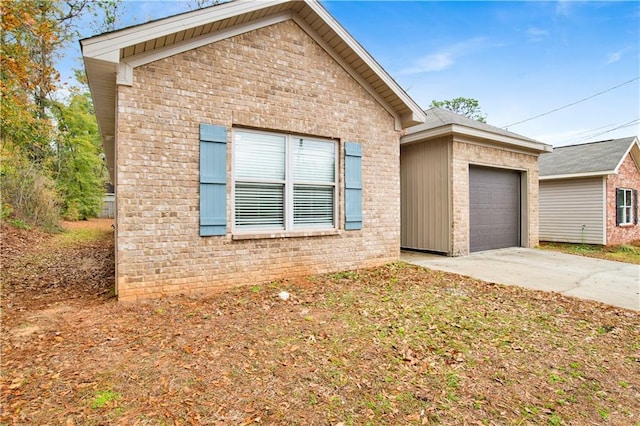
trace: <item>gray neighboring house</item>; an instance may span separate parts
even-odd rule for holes
[[[604,245],[623,244],[640,239],[640,227],[638,223],[638,190],[640,190],[640,148],[637,137],[629,137],[554,148],[552,153],[541,156],[540,161],[540,240],[545,241],[596,244]]]
[[[514,246],[533,247],[538,246],[538,158],[541,153],[552,151],[550,145],[438,108],[426,110],[426,121],[422,124],[411,127],[401,139],[400,161],[401,177],[401,244],[403,248],[436,252],[453,256],[465,255],[471,252]]]

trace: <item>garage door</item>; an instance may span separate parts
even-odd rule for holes
[[[471,166],[469,171],[470,193],[470,252],[501,248],[519,246],[520,242],[520,173],[516,171],[483,167]]]

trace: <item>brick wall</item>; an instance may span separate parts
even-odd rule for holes
[[[118,86],[117,163],[117,285],[120,300],[131,300],[178,293],[212,292],[236,286],[267,282],[284,278],[378,265],[398,259],[399,253],[399,135],[394,129],[393,118],[324,51],[291,20],[250,32],[146,65],[134,70],[133,86]],[[339,184],[342,188],[343,141],[355,141],[363,144],[363,229],[359,231],[340,231],[338,235],[312,237],[233,240],[230,233],[225,237],[199,237],[199,123],[248,127],[337,139],[341,141]],[[229,233],[231,221],[231,185],[227,185],[227,220]],[[232,143],[230,131],[227,146],[227,164],[230,173]],[[340,228],[344,221],[343,189],[340,189]]]
[[[640,225],[630,225],[616,226],[616,188],[624,188],[640,190],[640,173],[633,160],[629,154],[620,166],[618,175],[609,175],[607,179],[606,190],[607,194],[606,198],[607,220],[606,218],[607,234],[607,245],[625,244],[635,240],[640,240]]]
[[[469,254],[469,164],[517,169],[526,171],[527,180],[528,232],[528,238],[523,237],[522,245],[526,247],[534,247],[538,245],[538,155],[521,152],[517,152],[485,145],[472,140],[466,140],[456,136],[453,142],[451,171],[453,204],[452,227],[452,255],[457,256]],[[527,221],[523,214],[522,220]]]

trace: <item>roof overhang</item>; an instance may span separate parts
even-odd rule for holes
[[[85,67],[112,180],[114,176],[114,145],[116,126],[116,90],[118,85],[132,85],[134,68],[177,54],[247,32],[288,20],[293,20],[308,34],[393,116],[397,130],[423,123],[426,117],[424,112],[417,104],[370,55],[329,13],[317,0],[294,1],[286,0],[236,0],[230,2],[162,19],[85,39],[80,41]]]
[[[448,124],[442,126],[426,129],[420,128],[424,126],[417,126],[413,130],[409,129],[409,133],[401,138],[401,144],[407,144],[426,141],[436,138],[451,135],[465,136],[476,139],[480,139],[486,142],[506,148],[516,149],[539,154],[553,151],[553,146],[528,139],[521,139],[470,127],[456,124]]]

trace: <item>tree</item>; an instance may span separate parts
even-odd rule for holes
[[[430,107],[434,107],[446,109],[456,113],[481,122],[486,123],[486,114],[483,114],[479,105],[479,101],[475,99],[471,98],[458,97],[451,100],[437,101],[433,100]]]
[[[192,0],[188,2],[187,3],[187,7],[191,10],[195,10],[204,8],[222,3],[223,0]]]
[[[102,165],[92,139],[97,133],[97,129],[80,128],[86,135],[81,137],[73,130],[81,126],[72,117],[89,108],[80,100],[71,98],[68,105],[55,101],[60,76],[55,68],[55,63],[66,44],[79,35],[78,20],[92,13],[94,22],[99,22],[104,29],[113,28],[119,13],[119,0],[13,0],[0,2],[1,27],[0,44],[0,161],[2,180],[2,217],[12,214],[18,219],[36,225],[52,226],[52,219],[57,213],[61,192],[65,211],[73,210],[68,206],[76,203],[79,217],[85,217],[95,211],[95,182],[86,178],[89,169],[94,169],[97,161]],[[82,178],[76,184],[70,183],[78,172]]]
[[[102,0],[95,2],[88,0],[13,0],[0,3],[0,12],[2,16],[0,38],[0,86],[2,98],[1,111],[2,119],[2,143],[10,142],[19,146],[32,161],[42,163],[52,154],[49,143],[53,124],[48,109],[59,83],[59,74],[55,68],[55,63],[67,43],[78,36],[79,32],[77,28],[78,19],[91,12],[98,19],[97,11],[103,11],[104,26],[112,24],[117,16],[117,2],[113,0]]]
[[[98,216],[102,207],[106,169],[100,157],[102,151],[100,137],[90,94],[75,89],[66,104],[57,102],[52,107],[57,123],[57,133],[55,139],[56,160],[52,168],[58,191],[62,199],[62,215],[67,219],[72,220],[85,219]]]
[[[49,59],[49,55],[43,52],[50,52],[58,39],[57,23],[54,17],[45,15],[40,7],[49,7],[36,1],[18,0],[0,3],[0,10],[2,17],[2,30],[0,34],[1,49],[0,84],[2,99],[0,110],[2,117],[2,142],[16,145],[32,161],[40,163],[47,157],[51,127],[45,112],[44,96],[54,90],[58,75]]]
[[[90,4],[89,9],[93,16],[94,20],[91,27],[95,33],[102,33],[116,30],[119,24],[120,19],[125,14],[124,5],[121,0],[94,0]]]

